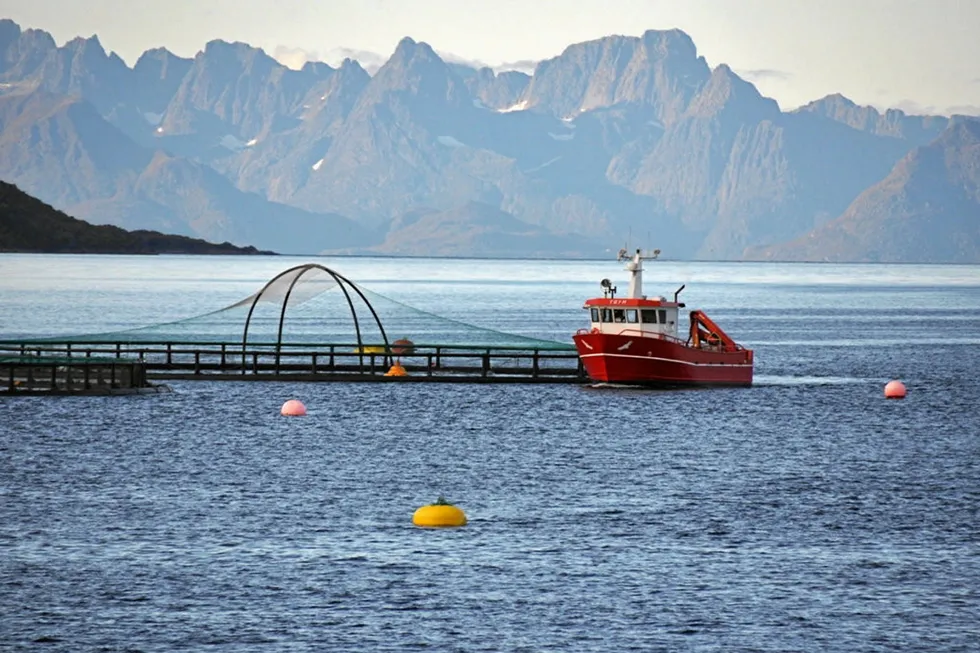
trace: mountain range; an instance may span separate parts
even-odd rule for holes
[[[211,41],[191,60],[160,49],[146,51],[131,68],[92,36],[57,45],[49,34],[0,19],[0,177],[60,209],[95,223],[157,230],[293,253],[360,253],[474,256],[605,256],[628,242],[660,248],[674,258],[980,262],[980,168],[977,164],[978,118],[911,115],[862,107],[837,94],[787,112],[724,64],[711,68],[688,35],[679,30],[649,31],[638,37],[612,36],[569,46],[558,56],[538,63],[531,75],[443,61],[429,45],[406,37],[372,74],[351,58],[336,66],[313,62],[292,70],[249,44]]]

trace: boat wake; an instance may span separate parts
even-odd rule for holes
[[[811,376],[807,375],[799,376],[761,375],[756,375],[753,380],[753,385],[771,386],[788,385],[839,385],[854,384],[877,383],[878,379],[851,377],[825,376]]]
[[[608,390],[625,390],[647,392],[686,390],[696,390],[700,388],[689,385],[654,386],[639,384],[616,383],[606,382],[596,382],[584,386],[589,389]]]

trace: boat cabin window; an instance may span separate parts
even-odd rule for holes
[[[665,309],[659,309],[658,314],[659,312],[659,321],[662,325],[667,323],[667,313]]]
[[[603,308],[605,309],[601,309],[601,322],[612,322],[612,310],[607,308]]]
[[[591,311],[591,321],[595,323],[600,321],[600,317],[599,310],[598,308],[592,307],[590,313]]]
[[[647,323],[654,324],[658,323],[657,314],[657,309],[641,309],[641,318],[643,323]]]
[[[632,323],[637,323],[638,319],[637,310],[635,309],[626,309],[626,318],[627,322]]]
[[[613,309],[613,316],[614,320],[613,321],[617,323],[621,323],[625,321],[625,313],[623,309]]]

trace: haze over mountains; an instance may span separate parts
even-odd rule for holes
[[[75,38],[59,48],[47,32],[0,23],[0,178],[88,222],[158,230],[290,253],[349,252],[468,256],[603,256],[625,244],[657,246],[673,258],[980,262],[980,118],[919,116],[858,106],[836,94],[787,113],[724,64],[710,68],[688,36],[679,30],[649,31],[638,37],[613,36],[569,46],[560,56],[538,63],[532,75],[444,62],[429,45],[406,38],[372,75],[350,58],[337,67],[311,62],[294,71],[247,44],[212,41],[192,60],[160,49],[146,51],[131,69],[93,38]]]

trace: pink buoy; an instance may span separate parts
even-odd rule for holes
[[[892,380],[886,384],[884,391],[885,397],[891,399],[898,399],[905,398],[906,394],[906,387],[900,380]]]
[[[281,409],[281,414],[284,416],[302,416],[306,415],[306,407],[301,401],[294,399],[290,399],[284,403]]]

